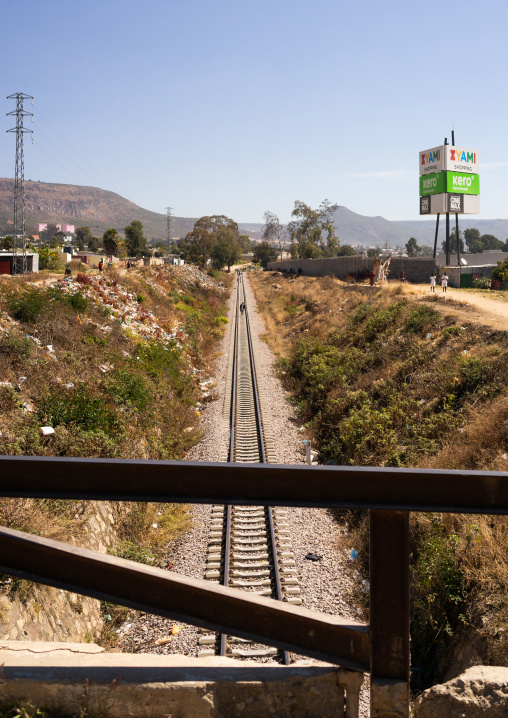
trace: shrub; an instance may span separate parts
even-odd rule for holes
[[[480,289],[490,289],[490,287],[491,283],[489,278],[487,277],[480,277],[474,280],[474,284],[475,288]]]
[[[8,306],[12,317],[17,320],[24,323],[35,324],[48,306],[48,298],[40,289],[33,288],[28,290],[21,295],[11,299]]]
[[[31,341],[25,337],[13,332],[8,332],[5,334],[0,336],[0,356],[4,357],[14,365],[16,365],[27,359],[30,355],[32,347]]]
[[[492,271],[491,278],[503,282],[508,282],[508,257],[502,263],[500,260],[497,264],[496,268]]]
[[[412,309],[404,325],[404,331],[407,333],[420,334],[434,326],[434,325],[440,318],[439,312],[429,307],[423,306]]]
[[[103,396],[94,394],[88,387],[81,385],[71,390],[60,387],[51,388],[47,395],[42,398],[38,412],[39,419],[54,427],[60,425],[67,426],[72,425],[87,430],[101,430],[108,434],[113,434],[119,430],[119,422],[115,411],[108,403],[107,399]]]

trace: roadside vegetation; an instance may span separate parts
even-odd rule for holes
[[[135,270],[124,275],[82,273],[70,279],[40,283],[10,277],[0,282],[0,453],[5,455],[54,456],[181,460],[199,437],[198,422],[203,391],[200,385],[211,373],[217,345],[227,322],[227,290],[219,273],[212,277],[192,266]],[[116,519],[119,542],[113,554],[157,566],[167,555],[168,544],[189,528],[190,521],[185,505],[131,504],[128,511],[118,504]],[[0,499],[0,524],[63,541],[85,543],[83,523],[88,511],[88,502]],[[0,593],[28,597],[29,582],[1,580]],[[44,437],[40,427],[50,427],[55,432]]]
[[[264,273],[251,279],[267,329],[266,339],[279,356],[279,370],[296,403],[299,417],[320,453],[320,462],[350,465],[508,470],[508,395],[505,378],[508,367],[508,334],[467,322],[458,322],[430,297],[415,297],[410,287],[393,283],[382,289],[343,283],[333,278],[287,277]],[[411,514],[412,626],[412,660],[423,686],[444,678],[458,644],[478,638],[482,662],[505,665],[508,659],[508,601],[506,593],[508,574],[508,524],[505,517]],[[350,512],[340,516],[352,528],[349,540],[359,552],[358,564],[368,579],[368,526],[366,513]]]

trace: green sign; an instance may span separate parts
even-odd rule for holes
[[[447,191],[445,178],[446,172],[443,171],[420,176],[420,196],[424,196],[444,193]]]
[[[476,195],[480,195],[479,186],[479,174],[440,171],[436,173],[420,176],[420,196],[424,196],[445,193],[455,193]]]
[[[446,172],[446,192],[451,193],[457,193],[475,195],[479,195],[480,193],[479,175],[475,174],[454,172]]]

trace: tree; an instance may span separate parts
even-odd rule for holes
[[[243,254],[244,253],[250,253],[251,251],[251,241],[249,236],[247,235],[241,235],[238,237],[238,241],[242,249]]]
[[[354,248],[350,245],[342,245],[339,249],[337,253],[337,256],[352,256],[356,255],[356,252]]]
[[[264,214],[265,226],[263,232],[263,240],[269,242],[276,242],[278,246],[281,256],[281,261],[286,242],[286,233],[283,224],[281,224],[277,215],[270,211],[266,211]]]
[[[497,238],[493,235],[489,234],[484,234],[481,238],[482,243],[484,252],[486,250],[501,250],[504,245],[502,241]]]
[[[419,255],[421,251],[421,247],[418,245],[417,240],[412,236],[405,245],[408,257],[415,257]]]
[[[108,255],[115,255],[118,249],[118,240],[119,238],[117,229],[112,228],[105,230],[103,237],[103,245],[104,249]]]
[[[480,231],[476,228],[469,228],[464,231],[464,236],[467,247],[470,253],[479,253],[483,252],[483,244],[481,238]]]
[[[213,249],[218,240],[220,229],[227,229],[229,233],[237,239],[239,235],[237,222],[223,215],[202,216],[195,224],[193,230],[186,235],[184,243],[185,253],[185,258],[203,267],[206,265],[212,254]]]
[[[421,249],[421,256],[430,257],[434,256],[433,255],[433,247],[432,247],[428,245],[423,245]]]
[[[368,248],[367,251],[367,257],[371,258],[375,258],[379,257],[380,251],[379,253],[379,248]]]
[[[9,250],[13,249],[13,238],[10,234],[2,239],[2,249]]]
[[[254,261],[260,263],[263,268],[266,268],[268,263],[277,260],[277,250],[274,246],[269,244],[266,240],[256,245],[253,252],[254,256]]]
[[[226,263],[229,273],[231,265],[236,263],[240,259],[242,252],[242,248],[239,243],[237,238],[231,228],[223,227],[217,231],[217,240],[211,252],[212,264],[216,269],[222,269]]]
[[[138,220],[133,220],[130,224],[125,227],[126,245],[129,256],[143,256],[146,252],[146,239],[143,233],[143,224]]]
[[[333,216],[339,205],[332,205],[326,198],[321,204],[318,209],[314,210],[301,201],[296,201],[291,216],[295,218],[287,227],[292,241],[298,244],[299,255],[303,257],[316,254],[315,249],[307,249],[312,246],[320,250],[320,255],[325,257],[336,256],[339,244],[339,240],[336,234]]]
[[[290,254],[292,259],[298,259],[299,257],[299,253],[298,244],[294,241],[292,241],[289,248]]]
[[[454,228],[450,234],[450,254],[456,254],[457,250],[456,232]],[[459,230],[459,242],[460,252],[462,255],[465,251],[464,242],[462,234],[463,234],[461,230]],[[446,253],[446,241],[442,241],[442,248]]]
[[[60,231],[56,225],[49,223],[46,228],[39,233],[40,238],[44,243],[49,244],[51,241]]]
[[[89,227],[83,226],[75,229],[75,235],[78,245],[79,249],[82,250],[87,246],[88,246],[88,242],[92,239],[92,233]]]

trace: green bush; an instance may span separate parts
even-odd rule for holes
[[[475,288],[480,289],[490,289],[490,279],[487,277],[480,277],[474,280],[474,284]]]
[[[32,349],[32,344],[29,339],[14,332],[7,332],[6,334],[0,335],[0,356],[4,357],[14,365],[17,365],[21,363],[29,357]]]
[[[45,310],[47,310],[49,302],[47,295],[38,289],[34,288],[28,290],[21,295],[11,299],[8,305],[11,316],[15,319],[21,322],[31,324],[35,324]]]
[[[503,282],[508,282],[508,257],[502,263],[500,260],[497,264],[496,268],[492,271],[491,278]]]
[[[75,426],[86,430],[103,431],[107,434],[113,434],[119,431],[120,427],[118,418],[114,409],[109,403],[106,397],[94,392],[83,384],[75,388],[70,390],[63,387],[54,387],[43,397],[39,405],[38,414],[40,420],[54,427],[59,425],[68,426]]]
[[[412,309],[404,325],[404,331],[407,333],[420,334],[432,328],[440,318],[439,312],[429,307],[423,306]]]
[[[424,685],[430,685],[437,675],[440,661],[450,648],[451,638],[462,614],[466,592],[466,583],[455,559],[456,548],[460,540],[456,534],[447,534],[438,515],[433,515],[429,526],[412,542],[414,561],[412,565],[412,603],[411,634],[412,638],[411,649],[413,665],[420,668]]]

